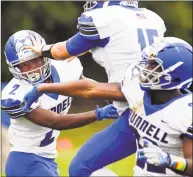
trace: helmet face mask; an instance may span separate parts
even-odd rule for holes
[[[170,74],[166,73],[164,73],[164,71],[161,60],[157,58],[152,58],[151,56],[151,59],[147,60],[143,60],[138,62],[134,67],[133,69],[139,68],[137,69],[138,73],[133,74],[132,80],[136,80],[137,79],[143,89],[144,90],[149,89],[156,90],[160,90],[162,86],[167,85],[171,83],[171,78]],[[164,78],[165,78],[165,82],[160,83],[162,82],[160,81]]]
[[[97,6],[98,2],[96,1],[86,1],[85,5],[83,6],[84,12],[89,11],[93,9]]]
[[[44,46],[46,44],[43,38],[38,34],[32,31],[26,30],[22,30],[12,35],[7,42],[5,47],[5,51],[6,61],[9,67],[9,71],[12,73],[15,78],[19,79],[22,83],[36,85],[45,81],[51,74],[51,63],[50,59],[45,57],[41,57],[40,55],[36,54],[30,49],[24,49],[23,46],[28,45],[33,45],[32,41],[30,38],[31,35],[35,36],[35,39],[41,41]],[[22,66],[24,65],[26,66],[25,70],[20,67]],[[31,66],[32,63],[34,67],[29,67]]]
[[[140,85],[142,90],[146,91],[150,89],[153,90],[167,90],[180,89],[184,89],[189,87],[192,81],[192,48],[189,44],[182,40],[177,38],[167,37],[163,39],[154,43],[152,46],[146,47],[142,53],[142,59],[144,60],[138,62],[134,65],[132,73],[132,80],[136,82],[137,81]]]
[[[33,60],[37,60],[39,58],[34,58],[29,60],[14,64],[9,65],[9,69],[12,74],[13,74],[15,78],[19,79],[22,83],[33,84],[31,85],[36,85],[43,82],[44,81],[49,77],[50,77],[51,73],[50,68],[51,62],[48,58],[44,57],[42,57],[41,65],[36,64],[36,65],[33,69],[29,69],[26,71],[22,71],[22,68],[21,70],[20,65],[25,64],[25,65],[29,65],[28,62],[33,62]]]

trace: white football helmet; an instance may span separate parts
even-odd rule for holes
[[[95,8],[101,8],[106,7],[110,5],[120,5],[133,7],[137,8],[138,6],[138,1],[86,1],[85,5],[83,6],[84,10],[84,12],[89,11]]]

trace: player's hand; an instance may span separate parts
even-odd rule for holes
[[[96,118],[97,120],[110,119],[115,119],[119,117],[118,112],[117,114],[117,109],[111,104],[104,107],[100,108],[99,108],[97,104],[96,109]]]
[[[156,166],[161,166],[166,167],[168,166],[170,162],[170,158],[168,154],[162,151],[159,147],[154,145],[154,144],[149,141],[145,139],[143,140],[144,146],[144,148],[138,150],[137,153],[137,158],[142,160],[142,159],[147,161],[147,162]]]
[[[41,51],[43,46],[41,42],[39,37],[38,36],[36,37],[35,35],[35,37],[32,35],[30,36],[33,44],[33,46],[24,46],[24,49],[31,49],[33,51],[37,54],[42,55],[42,52]]]
[[[38,91],[37,88],[39,86],[34,86],[32,90],[27,93],[24,97],[24,101],[25,105],[23,108],[24,113],[25,112],[29,112],[28,111],[33,103],[37,101],[40,96],[42,96],[43,93]]]

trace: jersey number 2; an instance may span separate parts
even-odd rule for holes
[[[154,37],[158,37],[158,31],[155,29],[145,29],[139,28],[137,29],[138,37],[138,43],[140,44],[141,48],[142,51],[148,44],[147,43],[147,39],[150,46],[151,45],[152,45],[154,41]]]
[[[40,147],[44,147],[50,144],[54,141],[55,137],[52,137],[53,131],[52,129],[50,132],[49,130],[48,134],[47,132],[45,137],[40,143]]]
[[[21,86],[17,84],[13,86],[12,88],[13,90],[8,94],[15,95],[15,91]]]

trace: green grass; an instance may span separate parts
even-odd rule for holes
[[[99,131],[103,129],[109,125],[112,121],[106,120],[105,121],[93,123],[93,124],[81,128],[70,130],[66,130],[61,132],[59,139],[60,142],[61,138],[63,140],[62,145],[66,144],[66,146],[64,146],[62,150],[59,150],[58,156],[56,160],[58,164],[61,177],[62,176],[68,176],[68,169],[70,162],[77,152],[81,145],[89,139],[94,133]],[[115,172],[117,175],[122,176],[132,176],[132,170],[134,165],[134,161],[135,155],[132,156],[124,159],[108,166],[108,168]]]

